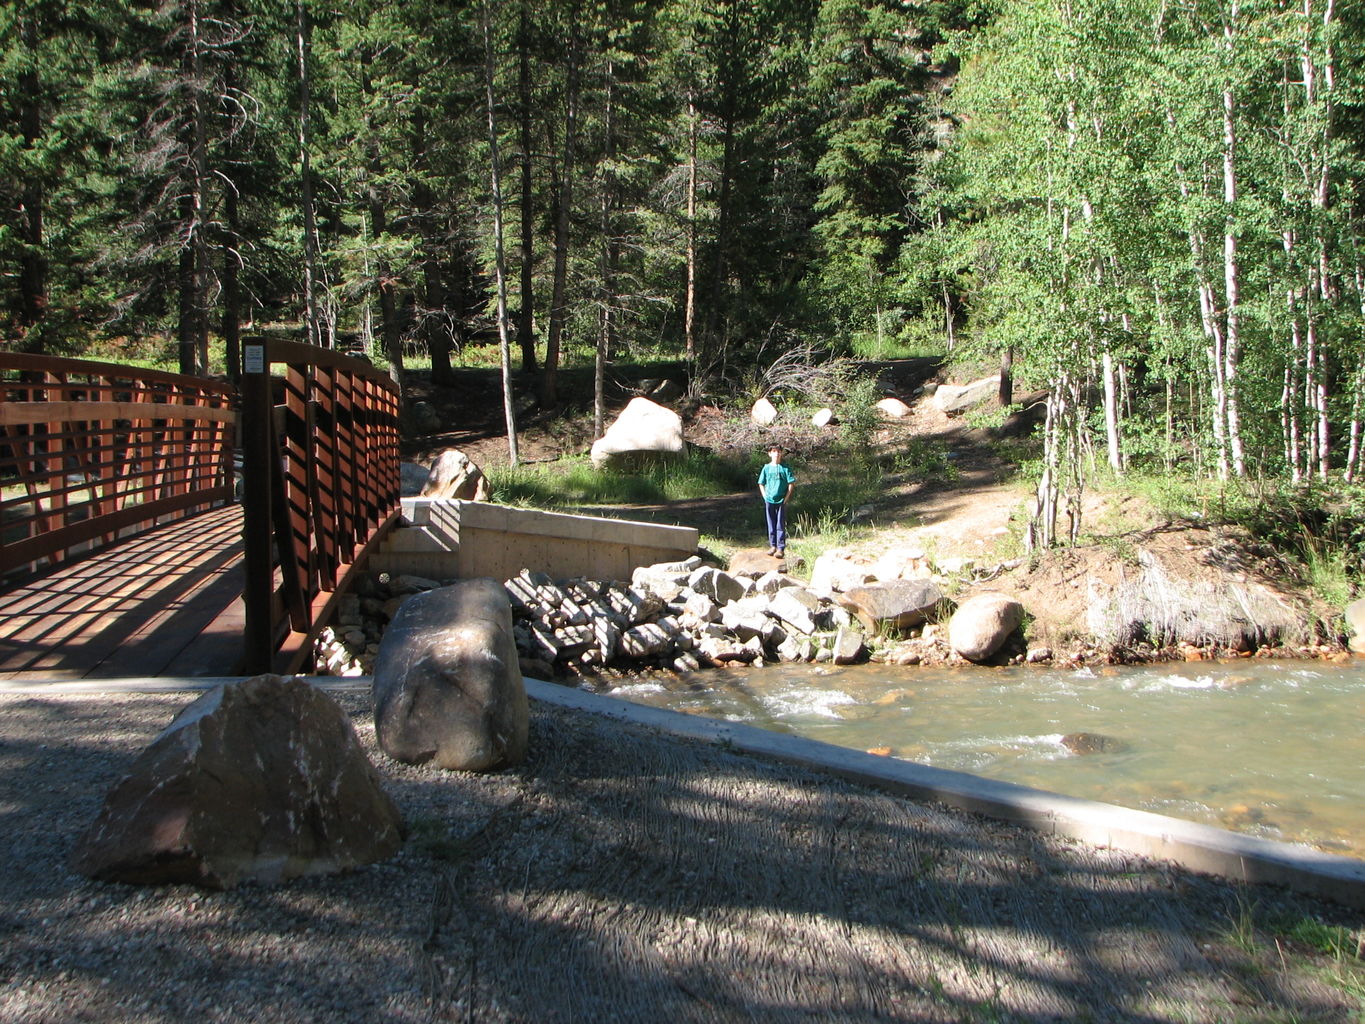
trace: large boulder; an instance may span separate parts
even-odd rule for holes
[[[1345,619],[1351,636],[1349,643],[1350,650],[1357,653],[1365,653],[1365,597],[1348,604],[1344,610]]]
[[[905,403],[896,397],[887,397],[877,402],[875,407],[883,417],[891,419],[902,419],[910,415],[912,409]]]
[[[645,398],[637,397],[631,401],[606,431],[603,437],[594,442],[591,449],[591,461],[596,468],[627,465],[652,457],[681,455],[685,449],[681,418],[677,413]]]
[[[959,414],[977,406],[998,395],[999,391],[1000,377],[996,375],[961,385],[942,384],[935,390],[932,400],[941,411],[948,414]]]
[[[778,411],[771,401],[766,398],[760,398],[751,406],[750,417],[755,424],[762,426],[768,426],[775,422],[778,417]]]
[[[946,599],[940,588],[930,580],[899,580],[854,587],[837,596],[838,603],[856,616],[868,632],[876,633],[886,630],[902,630],[923,624],[933,616],[936,610]]]
[[[325,694],[299,679],[261,676],[212,689],[190,705],[147,747],[107,797],[98,819],[77,842],[70,861],[73,870],[98,879],[137,884],[186,883],[227,889],[246,880],[273,885],[300,876],[335,873],[392,857],[401,845],[402,819],[364,751],[346,714]]]
[[[452,448],[442,452],[432,464],[421,492],[421,497],[483,501],[488,501],[490,489],[487,479],[480,468],[461,451]]]
[[[527,750],[529,707],[520,671],[507,590],[494,579],[476,579],[420,594],[405,603],[384,633],[375,665],[373,687],[376,735],[383,752],[404,763],[431,763],[449,770],[485,770],[521,762]]]
[[[971,661],[985,661],[996,653],[1023,621],[1024,609],[1019,602],[1005,594],[996,592],[986,592],[973,595],[959,606],[948,624],[948,640],[951,647],[959,654]]]
[[[756,578],[776,569],[780,571],[784,561],[776,558],[768,553],[768,549],[740,549],[733,553],[729,559],[727,569],[732,576]]]

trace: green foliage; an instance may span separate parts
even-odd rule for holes
[[[879,414],[875,404],[882,398],[875,376],[850,370],[841,377],[838,388],[841,400],[838,406],[840,440],[845,446],[856,453],[867,453],[879,422]]]
[[[898,475],[903,475],[915,480],[933,480],[937,482],[954,482],[959,479],[960,473],[945,443],[918,437],[914,437],[905,442],[891,457],[891,471]]]
[[[652,460],[636,472],[627,473],[606,469],[596,469],[584,459],[565,459],[555,463],[490,468],[488,472],[493,500],[500,503],[545,508],[601,504],[655,504],[709,497],[747,490],[753,476],[747,464],[737,464],[694,449],[682,458]]]

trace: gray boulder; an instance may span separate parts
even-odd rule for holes
[[[778,417],[778,409],[766,398],[760,398],[751,406],[750,417],[751,421],[760,426],[770,426]]]
[[[442,452],[432,464],[421,492],[421,497],[482,501],[487,501],[490,494],[489,484],[481,469],[461,451],[452,448]]]
[[[687,579],[687,587],[694,592],[707,596],[720,606],[741,599],[746,595],[747,590],[733,575],[711,567],[703,567],[695,570]]]
[[[720,616],[720,608],[712,598],[704,594],[692,593],[687,596],[684,606],[685,610],[701,622],[715,622]]]
[[[782,589],[798,586],[794,581],[784,574],[774,571],[768,571],[754,581],[753,588],[757,593],[771,597]]]
[[[964,412],[997,396],[999,392],[1000,377],[998,375],[984,378],[962,385],[942,384],[935,390],[932,400],[939,409],[948,414],[956,414]]]
[[[645,398],[633,399],[606,431],[603,437],[594,442],[591,449],[591,461],[596,468],[626,466],[651,457],[679,456],[685,449],[681,418],[677,413]]]
[[[1101,734],[1088,732],[1074,732],[1061,736],[1060,743],[1073,754],[1082,755],[1089,755],[1105,753],[1120,753],[1129,750],[1129,745],[1122,740]]]
[[[1365,653],[1365,597],[1348,604],[1344,610],[1345,619],[1351,636],[1349,643],[1350,650],[1357,653]]]
[[[766,614],[756,609],[748,608],[733,602],[721,609],[721,623],[741,640],[747,640],[753,637],[762,635],[770,620]]]
[[[801,587],[786,587],[776,592],[769,600],[768,613],[788,624],[795,633],[808,636],[816,630],[816,616],[820,609],[820,601],[815,595]]]
[[[525,757],[528,737],[528,701],[520,673],[507,593],[497,581],[479,578],[418,595],[404,605],[383,635],[374,671],[373,687],[376,735],[381,748],[388,755],[406,763],[427,763],[451,770],[484,770],[520,762]]]
[[[633,587],[645,590],[654,595],[663,602],[673,601],[681,595],[686,587],[689,573],[681,573],[671,570],[659,570],[652,566],[633,569],[631,582]]]
[[[971,661],[984,661],[996,653],[1023,621],[1024,609],[1020,603],[1007,595],[996,592],[985,592],[974,595],[960,605],[948,624],[948,640],[951,647],[959,654]]]
[[[836,596],[840,605],[855,615],[869,633],[876,633],[886,630],[903,630],[922,624],[935,614],[936,609],[947,600],[940,588],[930,580],[918,579],[914,580],[898,580],[853,587]]]
[[[853,664],[863,659],[866,653],[862,635],[859,631],[849,628],[841,628],[836,633],[832,650],[832,659],[835,664],[840,665]]]
[[[394,856],[401,845],[402,819],[364,751],[346,714],[325,694],[299,679],[260,676],[212,689],[190,705],[147,747],[108,796],[96,821],[77,842],[71,858],[71,869],[97,879],[136,884],[186,883],[225,889],[247,880],[273,885],[300,876],[336,873]]]
[[[671,652],[673,645],[672,635],[664,628],[657,623],[647,623],[633,627],[622,634],[620,642],[621,653],[629,657],[640,659],[654,657]]]

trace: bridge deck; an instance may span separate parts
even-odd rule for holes
[[[243,652],[242,508],[228,505],[160,527],[64,565],[32,581],[0,595],[0,679],[66,679],[169,675],[216,676],[236,674]]]

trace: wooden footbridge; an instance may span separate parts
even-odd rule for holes
[[[399,513],[398,392],[387,376],[363,361],[298,343],[247,339],[239,385],[106,363],[0,352],[0,680],[68,679],[140,676],[221,676],[300,669],[352,569],[395,522]]]

